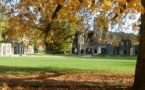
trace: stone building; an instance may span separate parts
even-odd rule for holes
[[[34,52],[33,46],[29,45],[28,47],[24,47],[23,44],[19,43],[15,42],[17,43],[10,44],[12,43],[0,43],[0,55],[7,55],[20,54],[33,54]]]
[[[112,44],[112,42],[97,43],[99,42],[94,38],[98,38],[93,31],[92,31],[85,33],[79,36],[78,39],[78,44],[79,48],[77,48],[77,44],[76,44],[77,42],[74,44],[73,45],[72,53],[76,54],[77,50],[77,49],[81,49],[77,51],[81,51],[79,53],[83,55],[92,54],[101,55],[99,54],[106,55],[129,55],[127,56],[132,55],[137,55],[138,51],[138,45],[133,45],[131,41],[128,39],[124,39],[124,38],[120,40],[118,46]],[[114,32],[113,34],[115,34]],[[108,35],[109,37],[109,34]]]
[[[0,43],[0,55],[11,55],[12,51],[12,48],[10,47],[12,47],[11,44],[12,43]]]
[[[12,44],[12,51],[13,49],[12,53],[15,54],[33,54],[34,53],[34,49],[32,45],[28,45],[27,47],[25,46],[21,43],[15,42],[16,43]]]

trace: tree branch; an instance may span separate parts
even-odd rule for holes
[[[41,31],[43,31],[45,30],[39,27],[35,24],[33,24],[32,27],[35,28],[36,28]]]
[[[57,11],[58,12],[61,10],[62,6],[61,4],[58,4],[52,16],[52,21],[51,22],[47,24],[46,30],[41,33],[40,36],[45,33],[45,38],[44,40],[45,42],[48,35],[48,33],[50,30],[51,25],[55,17],[56,19],[57,15]]]

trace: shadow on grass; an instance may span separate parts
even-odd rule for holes
[[[5,76],[1,76],[0,79],[0,86],[3,86],[4,83],[10,87],[18,87],[16,86],[24,87],[24,88],[28,86],[31,87],[39,88],[40,87],[44,87],[48,88],[53,87],[55,88],[56,87],[68,88],[70,90],[71,90],[70,88],[85,88],[95,88],[91,90],[96,90],[96,88],[101,87],[103,86],[106,87],[120,87],[124,90],[126,90],[130,87],[126,84],[122,83],[118,83],[114,82],[115,83],[103,82],[83,82],[67,81],[63,80],[61,81],[53,79],[54,77],[58,77],[63,75],[66,74],[62,72],[66,72],[77,71],[74,69],[63,69],[52,67],[39,68],[35,67],[16,67],[4,66],[0,66],[0,74]],[[46,75],[44,74],[48,72],[49,73],[54,73]],[[32,77],[31,74],[37,75],[33,77]],[[22,76],[21,78],[21,74],[24,75],[26,74],[26,76]],[[12,75],[12,77],[8,76],[11,75]],[[106,89],[109,90],[113,90],[111,89]],[[123,86],[124,88],[124,89],[122,88]],[[58,88],[57,90],[59,90]],[[119,90],[121,90],[120,88]],[[18,74],[20,75],[17,75]]]
[[[27,74],[34,73],[38,74],[50,72],[51,73],[58,73],[62,72],[66,73],[73,72],[82,72],[86,70],[81,69],[77,69],[65,68],[51,67],[27,67],[13,66],[0,66],[0,74],[12,74],[21,73],[19,74],[23,73],[21,74]]]

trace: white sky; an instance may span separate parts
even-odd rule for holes
[[[126,19],[125,17],[123,21],[125,22],[123,26],[122,23],[119,27],[119,24],[117,24],[113,27],[115,28],[111,28],[111,26],[109,23],[109,31],[116,32],[122,32],[129,33],[133,33],[137,34],[139,32],[137,30],[133,30],[132,27],[132,23],[133,23],[137,22],[140,17],[140,13],[136,13],[138,14],[128,14],[126,17]],[[93,30],[94,28],[94,18],[98,15],[100,14],[98,13],[95,14],[91,16],[88,17],[91,17],[87,19],[89,19],[90,28],[88,29]]]
[[[138,14],[131,14],[126,16],[125,21],[125,25],[121,25],[120,28],[118,23],[112,30],[111,29],[110,27],[109,30],[110,31],[118,31],[116,32],[122,31],[126,33],[133,33],[137,34],[139,32],[137,30],[133,30],[132,27],[132,23],[135,23],[137,20],[138,22],[138,20],[140,17],[140,13],[136,13]]]

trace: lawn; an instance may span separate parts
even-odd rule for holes
[[[0,57],[0,90],[10,90],[6,88],[9,88],[13,90],[66,90],[73,90],[71,89],[72,87],[78,90],[87,90],[91,88],[91,90],[128,90],[130,86],[131,86],[133,82],[135,66],[136,62],[136,57],[122,57],[118,56],[114,57],[108,56],[95,56],[91,57],[73,56],[62,56],[42,55],[36,56],[28,56],[8,57],[10,56],[4,57]]]
[[[10,74],[17,73],[34,73],[51,72],[87,72],[104,73],[115,73],[126,74],[133,73],[135,69],[136,59],[135,57],[108,57],[94,56],[90,58],[86,57],[78,56],[43,56],[45,57],[37,56],[30,57],[24,56],[26,57],[20,56],[18,57],[0,57],[0,72],[1,74],[12,73]]]

